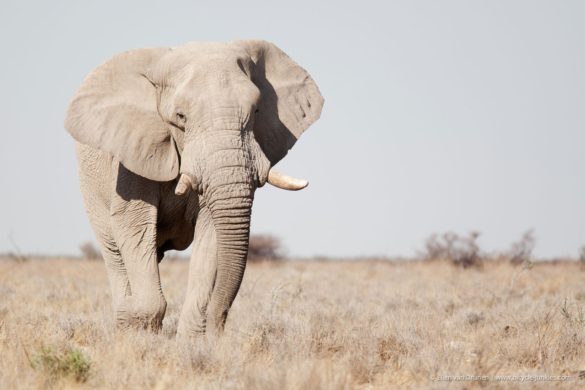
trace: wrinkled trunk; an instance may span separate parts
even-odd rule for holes
[[[209,210],[216,237],[217,261],[215,280],[209,303],[206,308],[207,330],[212,333],[222,331],[231,305],[239,289],[246,265],[252,204],[255,187],[256,168],[251,149],[253,134],[242,127],[244,123],[231,109],[221,109],[214,113],[209,122],[200,125],[208,130],[198,132],[194,138],[186,141],[182,164],[185,170],[200,182],[202,201]]]
[[[224,176],[219,181],[229,180],[229,183],[215,183],[213,188],[215,189],[209,197],[209,206],[213,223],[216,231],[217,245],[217,269],[215,283],[207,314],[208,330],[212,332],[222,331],[226,320],[229,309],[239,289],[243,277],[247,259],[253,190],[248,178],[243,168],[231,169],[229,177]]]

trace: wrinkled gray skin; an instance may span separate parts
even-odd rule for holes
[[[271,167],[284,157],[304,130],[319,118],[324,101],[309,74],[273,44],[263,41],[238,41],[231,43],[191,43],[175,48],[138,49],[120,54],[95,69],[84,81],[69,107],[65,127],[76,140],[81,188],[89,219],[100,243],[110,281],[116,318],[120,328],[141,327],[156,331],[161,328],[166,306],[160,282],[158,265],[167,249],[183,250],[195,240],[190,264],[187,294],[178,325],[178,337],[189,337],[204,333],[216,334],[223,329],[229,309],[238,291],[246,264],[252,204],[255,190],[265,184]],[[184,195],[175,195],[180,173],[191,178],[192,188]]]

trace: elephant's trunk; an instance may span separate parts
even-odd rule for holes
[[[209,123],[199,124],[209,130],[196,133],[196,138],[185,144],[182,163],[183,172],[189,174],[181,176],[176,189],[177,194],[185,193],[190,187],[199,191],[201,204],[208,208],[215,231],[217,259],[215,280],[208,305],[205,309],[208,332],[222,332],[230,307],[238,292],[245,270],[247,258],[252,204],[255,190],[258,183],[258,175],[257,158],[252,146],[255,141],[252,132],[242,127],[246,120],[239,118],[235,121],[233,112],[227,109],[215,112]]]
[[[242,166],[219,171],[211,181],[206,197],[216,233],[217,247],[217,267],[215,283],[207,311],[207,329],[211,332],[222,331],[231,305],[239,289],[243,277],[247,259],[252,203],[255,189],[249,175],[249,170]]]
[[[215,284],[208,310],[208,315],[207,319],[210,331],[222,330],[226,320],[229,309],[239,289],[243,277],[247,259],[249,236],[249,230],[252,200],[243,198],[238,201],[238,207],[223,205],[219,201],[211,209],[212,218],[215,224],[217,243],[217,268]]]

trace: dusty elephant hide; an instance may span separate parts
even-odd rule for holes
[[[141,327],[160,330],[166,307],[157,265],[169,249],[183,250],[195,241],[191,258],[187,294],[178,325],[178,337],[191,337],[205,332],[216,333],[222,330],[230,307],[238,291],[246,265],[252,205],[256,189],[268,182],[284,189],[295,190],[304,188],[309,183],[276,172],[271,168],[285,156],[303,132],[319,118],[324,101],[315,83],[306,71],[273,44],[265,41],[238,41],[230,43],[189,43],[180,47],[139,49],[117,55],[94,70],[84,81],[74,97],[68,110],[65,127],[76,140],[81,189],[89,219],[100,243],[110,282],[116,319],[120,327]]]

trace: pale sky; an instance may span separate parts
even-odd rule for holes
[[[293,193],[266,187],[258,190],[254,206],[252,231],[280,236],[292,256],[414,255],[433,232],[482,232],[480,243],[485,250],[504,250],[527,229],[534,229],[537,242],[535,254],[542,257],[577,256],[585,237],[585,1],[287,1],[192,2],[182,1],[68,1],[3,1],[0,17],[2,141],[0,147],[0,253],[14,250],[13,240],[26,253],[77,254],[81,243],[94,239],[83,207],[78,184],[73,140],[62,127],[68,102],[84,77],[96,66],[120,51],[148,46],[175,46],[191,41],[227,41],[250,38],[271,40],[310,72],[326,100],[321,119],[308,130],[278,168],[289,174],[308,178],[312,184],[304,191]]]

